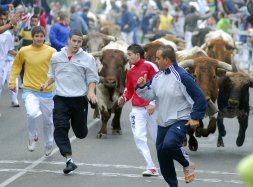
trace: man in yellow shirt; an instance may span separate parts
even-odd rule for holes
[[[170,31],[171,28],[173,24],[173,18],[172,16],[168,14],[168,8],[163,8],[163,12],[162,13],[159,17],[158,24],[158,31],[168,31],[166,32]]]
[[[48,156],[50,155],[53,149],[53,122],[52,118],[53,100],[52,86],[47,87],[45,90],[41,91],[40,87],[47,79],[47,75],[49,67],[50,60],[53,53],[57,51],[49,46],[44,44],[45,38],[46,33],[43,27],[39,26],[35,26],[32,30],[32,35],[33,43],[28,46],[22,47],[16,56],[12,67],[9,84],[9,89],[15,92],[16,86],[15,81],[20,72],[24,63],[26,67],[24,74],[24,78],[23,82],[24,86],[22,97],[26,107],[28,122],[28,127],[29,141],[27,147],[29,151],[34,151],[36,144],[38,140],[38,135],[36,125],[36,120],[41,114],[43,118],[43,124],[45,151],[45,155]]]

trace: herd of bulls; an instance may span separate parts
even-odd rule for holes
[[[162,45],[170,45],[175,49],[177,57],[177,63],[184,68],[196,78],[196,81],[204,93],[208,104],[206,115],[210,119],[206,129],[202,120],[200,125],[196,130],[189,130],[189,138],[188,145],[190,150],[195,151],[198,149],[198,143],[196,137],[207,137],[210,133],[214,133],[218,126],[218,135],[217,146],[224,146],[223,138],[226,134],[225,127],[223,121],[224,118],[232,118],[237,117],[239,124],[239,132],[236,142],[237,146],[242,146],[245,138],[245,133],[248,126],[249,108],[249,87],[253,87],[253,77],[244,72],[237,70],[233,57],[236,47],[231,36],[223,31],[211,31],[205,36],[205,40],[202,46],[189,49],[177,50],[182,48],[182,41],[169,36],[148,43],[142,46],[146,52],[145,56],[147,60],[155,63],[155,54],[158,47]],[[102,126],[97,135],[98,138],[105,138],[107,135],[107,124],[113,112],[115,114],[112,120],[112,126],[113,134],[121,134],[120,118],[122,110],[117,104],[118,97],[124,92],[126,72],[129,68],[126,52],[128,45],[123,41],[111,36],[96,32],[92,32],[84,37],[84,44],[86,51],[90,52],[93,56],[97,58],[97,66],[100,77],[100,81],[97,87],[96,91],[98,102],[95,108],[94,117],[100,118],[101,113]]]

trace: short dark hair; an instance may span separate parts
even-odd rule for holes
[[[190,7],[190,11],[191,13],[195,13],[196,12],[196,8],[195,7],[191,5]]]
[[[169,59],[174,63],[176,63],[176,56],[175,51],[173,47],[169,45],[164,45],[166,46],[162,46],[158,47],[157,51],[159,50],[163,51],[162,52],[161,56],[164,58],[168,58]]]
[[[78,36],[83,37],[83,35],[81,31],[76,29],[72,30],[71,30],[69,34],[69,38],[72,38],[73,35],[77,35]]]
[[[61,11],[59,13],[58,11],[57,17],[57,21],[63,21],[64,20],[69,16],[67,12]]]
[[[5,15],[3,16],[8,16],[8,13],[3,11],[0,11],[0,16]]]
[[[220,12],[220,15],[223,19],[225,16],[224,12]]]
[[[32,17],[31,15],[31,19],[38,19],[38,16],[37,15],[33,15]]]
[[[46,35],[45,29],[41,26],[36,26],[32,28],[31,33],[31,34],[33,38],[35,34],[42,33],[45,37]]]
[[[141,58],[145,58],[144,57],[145,52],[142,46],[138,44],[132,44],[126,49],[133,52],[134,54],[139,53]]]

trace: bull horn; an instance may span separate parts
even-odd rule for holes
[[[234,73],[232,72],[226,72],[226,76],[232,75]]]
[[[149,39],[154,37],[156,35],[154,34],[145,34],[144,37]]]
[[[233,69],[231,65],[226,63],[222,61],[218,61],[217,67],[220,68],[224,69],[228,71],[232,71]]]
[[[232,70],[234,72],[238,72],[238,69],[237,68],[234,60],[232,56],[231,58]]]
[[[124,53],[124,58],[127,59],[128,57],[127,53]]]
[[[83,40],[85,40],[89,37],[87,35],[83,35],[82,39],[83,37]]]
[[[105,39],[108,41],[116,41],[116,37],[115,36],[107,35],[106,34]]]
[[[178,65],[184,68],[193,67],[194,63],[194,60],[185,60],[180,62],[179,61]]]
[[[102,57],[102,51],[99,51],[95,52],[91,52],[90,54],[94,57]]]
[[[207,44],[206,43],[203,44],[199,47],[205,51],[207,46]]]
[[[213,116],[216,112],[217,114],[218,110],[216,106],[210,98],[207,102],[207,112],[206,112],[208,116]]]

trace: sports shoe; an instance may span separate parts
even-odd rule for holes
[[[148,169],[141,174],[146,177],[153,176],[158,176],[159,174],[157,170],[158,169]]]
[[[29,140],[29,142],[27,146],[28,150],[32,152],[33,151],[35,150],[36,145],[38,141],[38,138],[36,138],[32,140]]]
[[[63,170],[64,175],[65,174],[68,174],[69,173],[77,168],[77,165],[69,160],[66,164],[66,166]]]
[[[186,183],[190,183],[190,182],[194,181],[195,177],[195,171],[194,173],[195,167],[195,163],[189,163],[191,164],[187,167],[184,167],[183,169],[185,181]]]
[[[50,146],[46,146],[45,149],[45,156],[49,156],[52,152],[53,150],[53,146],[51,144]]]
[[[21,83],[19,86],[19,89],[23,89],[24,87],[23,83],[22,85]]]
[[[19,103],[17,102],[11,102],[11,106],[14,107],[20,107]]]

